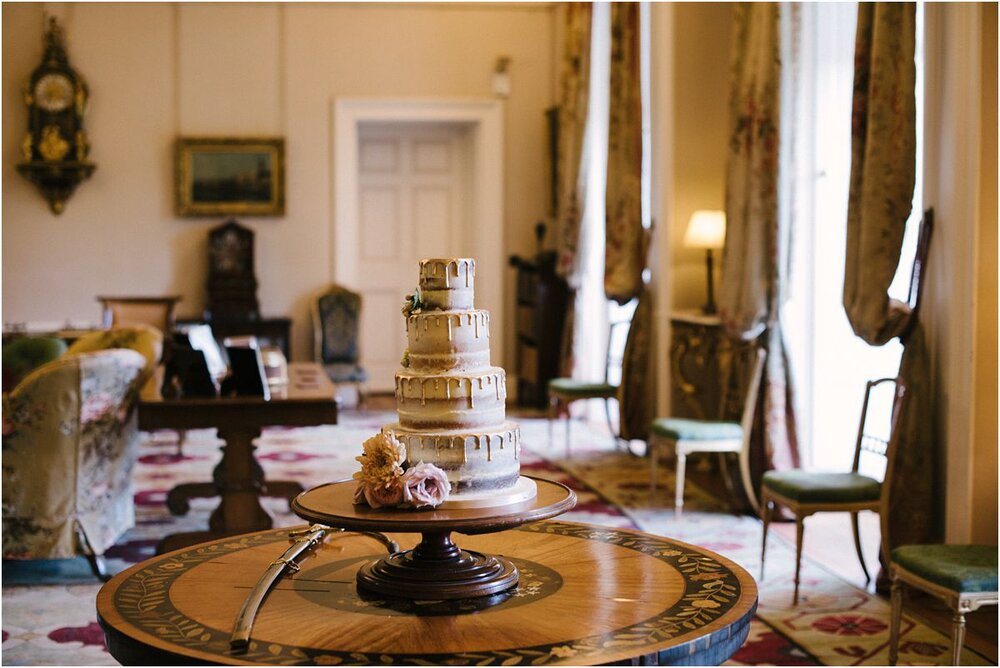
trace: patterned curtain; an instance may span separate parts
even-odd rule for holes
[[[640,76],[639,3],[613,3],[611,7],[611,40],[609,131],[607,168],[605,268],[604,285],[607,297],[623,304],[637,296],[642,288],[642,272],[645,266],[645,257],[641,255],[643,234],[641,200],[642,141],[642,106]]]
[[[653,324],[652,295],[644,285],[640,284],[637,303],[631,322],[623,354],[622,381],[618,399],[621,437],[627,440],[649,440],[649,426],[655,417],[653,402],[655,397],[654,374],[650,371],[653,367],[650,356]],[[647,229],[640,238],[640,245],[642,250],[648,249],[650,235]]]
[[[579,286],[578,244],[581,221],[585,199],[585,177],[580,168],[588,110],[592,8],[589,3],[570,3],[566,5],[564,49],[561,67],[557,167],[557,209],[558,257],[557,272],[567,280],[572,288]]]
[[[727,239],[723,254],[719,298],[719,314],[727,333],[744,341],[761,337],[768,354],[761,392],[763,430],[756,430],[751,440],[752,475],[757,485],[764,468],[789,469],[800,465],[787,354],[779,316],[787,276],[788,234],[779,223],[778,206],[781,59],[779,55],[779,5],[775,3],[740,3],[735,6],[731,63],[730,136],[726,180]]]
[[[887,486],[888,510],[883,516],[884,538],[889,548],[902,544],[934,542],[940,539],[941,507],[935,439],[928,355],[922,330],[909,305],[890,298],[887,293],[898,266],[906,222],[910,214],[915,178],[916,121],[914,45],[915,41],[915,6],[911,3],[861,3],[858,8],[852,129],[852,160],[843,300],[845,310],[855,334],[871,345],[882,345],[898,335],[905,346],[898,374],[906,390],[897,420]]]
[[[915,6],[911,3],[861,3],[858,8],[852,129],[852,161],[847,227],[847,245],[843,301],[848,318],[856,334],[871,345],[882,345],[909,327],[910,311],[907,305],[889,298],[887,292],[896,272],[907,219],[910,215],[915,179],[915,64],[913,59],[915,34]]]

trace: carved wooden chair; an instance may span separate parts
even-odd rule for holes
[[[757,347],[746,383],[740,421],[706,420],[667,417],[654,420],[650,428],[649,450],[650,466],[650,498],[655,494],[660,445],[673,442],[676,459],[674,516],[678,519],[682,517],[687,456],[694,453],[737,453],[742,487],[748,501],[756,509],[756,500],[750,475],[749,456],[749,443],[767,351]],[[733,378],[726,378],[723,384],[725,394],[733,390]],[[726,375],[735,373],[736,364],[730,363]],[[722,402],[723,408],[729,402],[724,398]],[[728,473],[723,461],[724,476]]]
[[[776,504],[786,507],[796,516],[796,560],[793,604],[798,604],[802,543],[805,518],[819,512],[847,512],[851,514],[853,534],[858,557],[867,582],[871,580],[861,549],[858,514],[862,510],[881,512],[883,490],[887,488],[885,481],[859,472],[863,456],[869,456],[887,462],[890,456],[889,449],[899,404],[905,389],[895,378],[884,378],[867,382],[851,472],[829,472],[794,470],[765,472],[762,479],[760,510],[763,526],[761,554],[761,579],[763,579],[767,534],[772,508]]]
[[[364,403],[364,386],[368,378],[367,372],[360,364],[359,332],[362,303],[362,296],[340,285],[334,285],[312,302],[311,307],[314,330],[314,359],[322,365],[330,378],[335,384],[350,383],[356,387],[359,405]]]

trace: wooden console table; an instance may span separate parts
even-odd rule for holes
[[[743,568],[709,550],[650,534],[568,522],[544,521],[500,533],[463,537],[463,544],[488,553],[502,554],[516,564],[522,576],[516,588],[493,596],[445,601],[413,601],[358,594],[354,578],[360,566],[385,555],[385,546],[370,537],[351,533],[335,533],[301,564],[301,571],[279,581],[263,603],[247,648],[233,651],[228,643],[233,622],[246,595],[261,573],[288,547],[287,529],[270,530],[203,544],[150,559],[115,576],[98,594],[97,610],[111,656],[123,664],[415,665],[532,665],[555,664],[588,665],[643,659],[645,664],[709,665],[723,663],[744,643],[757,602],[757,584]],[[406,550],[418,539],[413,534],[388,534]]]
[[[273,389],[270,401],[257,397],[197,398],[165,399],[156,391],[140,400],[138,412],[139,428],[143,430],[216,428],[220,438],[225,441],[222,459],[213,472],[213,482],[180,484],[168,493],[167,505],[176,515],[187,512],[189,498],[220,497],[220,504],[211,515],[209,530],[171,535],[162,540],[157,551],[162,552],[213,538],[272,527],[272,519],[259,503],[261,495],[286,497],[290,500],[304,490],[298,482],[265,481],[262,467],[254,456],[254,440],[265,426],[308,426],[336,424],[338,407],[334,387],[321,367],[314,363],[294,363],[289,365],[289,381],[286,387]]]

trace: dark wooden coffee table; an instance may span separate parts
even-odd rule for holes
[[[262,572],[287,549],[289,529],[277,529],[214,541],[150,559],[115,576],[98,594],[97,609],[111,655],[123,664],[424,665],[588,665],[644,659],[645,665],[668,664],[705,665],[723,663],[744,643],[757,602],[757,584],[743,568],[709,550],[649,534],[549,519],[498,533],[462,537],[463,546],[511,559],[522,574],[517,588],[493,596],[452,600],[403,600],[359,593],[354,578],[361,567],[385,555],[385,546],[369,536],[336,532],[310,556],[300,561],[301,570],[279,581],[262,604],[247,649],[231,650],[229,640],[237,611]],[[405,550],[413,547],[417,535],[387,534]]]
[[[160,553],[214,538],[270,528],[273,520],[260,503],[260,496],[279,496],[291,500],[304,490],[299,483],[288,481],[266,481],[262,467],[255,457],[253,441],[265,426],[309,426],[336,424],[338,412],[335,388],[319,364],[312,363],[291,363],[288,386],[273,389],[269,400],[253,397],[164,399],[158,393],[146,394],[139,403],[139,428],[143,430],[217,428],[219,436],[225,443],[221,460],[214,470],[212,482],[180,484],[168,493],[167,504],[173,514],[185,514],[190,498],[220,497],[220,505],[212,512],[208,530],[170,535],[163,539],[158,547]]]

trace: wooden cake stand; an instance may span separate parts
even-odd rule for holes
[[[362,566],[357,573],[357,587],[387,596],[408,599],[462,599],[493,595],[516,586],[518,582],[518,571],[510,559],[459,548],[451,539],[451,533],[478,534],[497,532],[553,517],[572,509],[576,504],[576,494],[564,485],[539,478],[532,478],[537,486],[537,495],[532,499],[508,505],[476,508],[448,508],[446,503],[435,509],[373,509],[365,505],[354,505],[353,499],[356,482],[352,480],[324,484],[306,491],[293,500],[291,507],[298,516],[310,522],[356,531],[395,532],[418,532],[422,534],[421,542],[411,550],[399,552]]]

